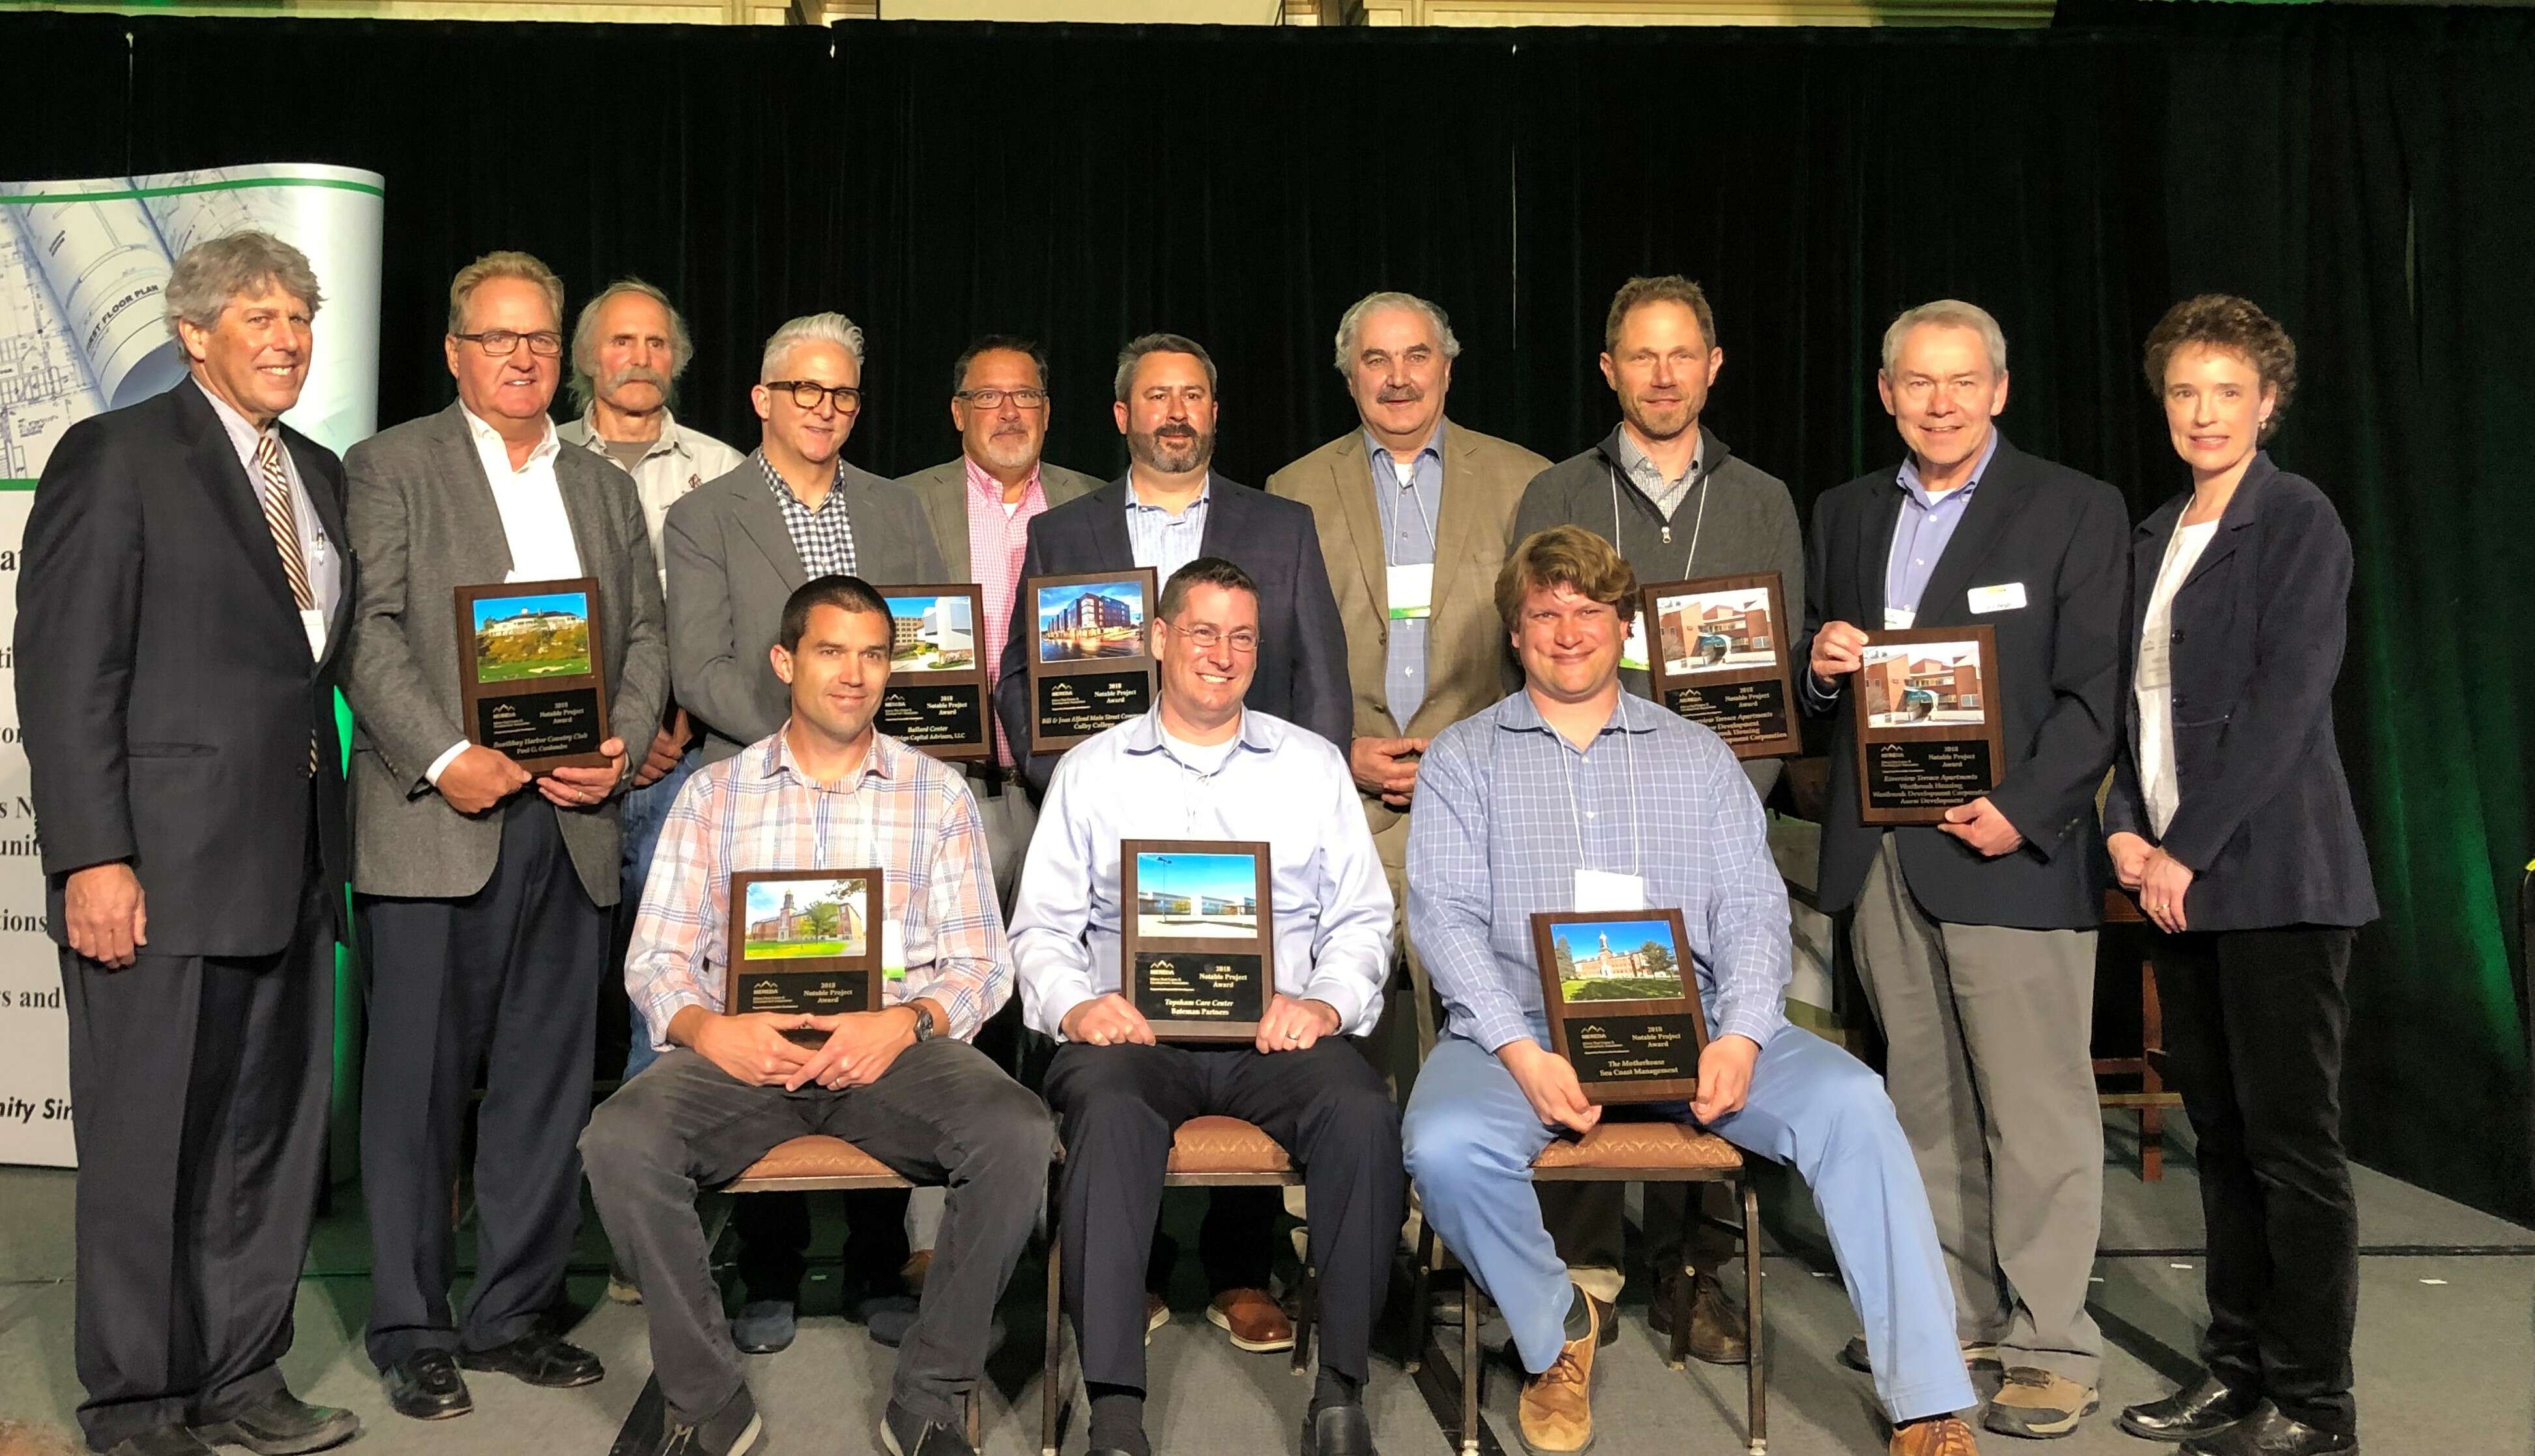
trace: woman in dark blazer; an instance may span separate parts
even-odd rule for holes
[[[2350,1351],[2356,1306],[2356,1214],[2340,1136],[2339,1074],[2347,1015],[2343,984],[2357,928],[2378,914],[2372,879],[2334,736],[2331,696],[2343,653],[2353,551],[2333,507],[2313,482],[2278,470],[2258,445],[2278,426],[2295,385],[2295,345],[2275,322],[2245,299],[2209,294],[2175,305],[2148,336],[2145,366],[2194,487],[2150,516],[2134,532],[2131,699],[2105,819],[2116,874],[2159,930],[2154,956],[2172,1073],[2195,1131],[2206,1232],[2209,1325],[2201,1343],[2202,1374],[2172,1397],[2125,1409],[2120,1423],[2134,1435],[2181,1442],[2195,1456],[2305,1456],[2357,1449]]]

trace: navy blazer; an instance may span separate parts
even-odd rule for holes
[[[2162,847],[2195,874],[2183,905],[2191,931],[2228,931],[2307,924],[2355,927],[2379,914],[2372,875],[2336,743],[2331,698],[2345,644],[2353,548],[2332,505],[2312,481],[2279,470],[2258,452],[2221,516],[2216,531],[2175,596],[2171,611],[2172,710],[2178,800]],[[2188,492],[2151,515],[2135,530],[2133,551],[2137,602],[2127,639],[2126,668],[2134,663],[2149,595],[2189,497]],[[2105,813],[2106,833],[2132,832],[2156,844],[2141,791],[2135,704],[2125,702],[2123,744]]]
[[[2022,847],[1992,860],[1933,826],[1893,827],[1907,887],[1939,922],[2035,929],[2079,929],[2098,925],[2109,869],[2096,827],[2095,799],[2115,752],[2129,562],[2123,548],[2127,507],[2111,485],[2017,451],[2004,436],[1929,580],[1915,616],[1918,628],[1990,625],[1998,640],[1997,695],[2004,730],[2003,781],[1987,796],[2025,838]],[[1796,654],[1800,674],[1814,635],[1827,622],[1840,620],[1872,632],[1882,626],[1888,554],[1903,500],[1897,464],[1836,487],[1816,502],[1806,579],[1806,629]],[[1831,762],[1818,888],[1820,908],[1832,913],[1854,902],[1886,830],[1859,819],[1852,711],[1846,679],[1827,709],[1833,716]],[[1972,589],[2020,583],[2024,605],[1976,615],[1969,606]]]
[[[1212,475],[1200,554],[1224,558],[1243,568],[1260,585],[1260,648],[1245,704],[1314,731],[1346,753],[1353,733],[1353,701],[1346,674],[1346,645],[1312,510],[1300,503],[1269,494]],[[1117,571],[1136,565],[1126,519],[1127,476],[1040,515],[1029,523],[1022,576]],[[1034,791],[1043,793],[1059,755],[1029,753],[1026,654],[1035,635],[1026,592],[1017,592],[1011,628],[1000,666],[995,694],[998,719]]]

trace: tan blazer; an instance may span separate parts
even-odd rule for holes
[[[899,478],[897,483],[914,491],[923,508],[952,582],[979,580],[971,571],[967,514],[968,490],[964,455]],[[1103,481],[1043,461],[1040,466],[1041,486],[1050,510],[1098,488]]]
[[[1267,489],[1312,509],[1344,632],[1357,736],[1428,738],[1510,694],[1520,682],[1494,600],[1494,584],[1506,553],[1509,528],[1527,483],[1550,463],[1527,449],[1447,422],[1443,443],[1444,473],[1432,611],[1428,633],[1428,690],[1410,724],[1396,724],[1388,705],[1386,688],[1388,618],[1387,568],[1379,507],[1374,499],[1364,432],[1355,429],[1270,475]],[[1364,796],[1373,831],[1380,834],[1399,817],[1374,796]]]

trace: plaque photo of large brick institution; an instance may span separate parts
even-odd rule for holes
[[[1987,721],[1987,695],[1980,643],[1969,640],[1875,643],[1868,644],[1857,683],[1871,728],[1900,728],[1924,726],[1977,726]]]
[[[1782,641],[1779,624],[1772,621],[1769,589],[1757,587],[1661,595],[1655,601],[1656,643],[1666,674],[1672,677],[1768,667],[1775,663]]]

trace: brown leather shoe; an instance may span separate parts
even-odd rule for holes
[[[1608,1317],[1598,1301],[1587,1300],[1590,1327],[1584,1336],[1565,1343],[1556,1363],[1544,1373],[1524,1379],[1518,1406],[1518,1428],[1522,1445],[1536,1456],[1573,1456],[1589,1448],[1594,1438],[1589,1391],[1601,1325]]]
[[[912,1251],[899,1272],[899,1277],[909,1294],[920,1295],[929,1273],[934,1251],[930,1249],[921,1249]]]
[[[1743,1310],[1730,1300],[1717,1277],[1702,1272],[1693,1275],[1688,1352],[1700,1361],[1712,1365],[1741,1365],[1750,1361]],[[1681,1273],[1670,1269],[1658,1282],[1657,1296],[1649,1311],[1649,1326],[1658,1338],[1668,1341],[1672,1332],[1672,1316]]]
[[[1292,1349],[1295,1338],[1293,1324],[1268,1291],[1251,1288],[1229,1290],[1215,1296],[1206,1311],[1209,1322],[1226,1331],[1232,1346],[1245,1352],[1266,1353]]]
[[[1149,1347],[1153,1334],[1168,1324],[1170,1320],[1170,1309],[1162,1296],[1148,1292],[1145,1301],[1146,1323],[1144,1342]]]
[[[1895,1428],[1888,1447],[1889,1456],[1979,1456],[1972,1428],[1958,1418],[1948,1416]]]

